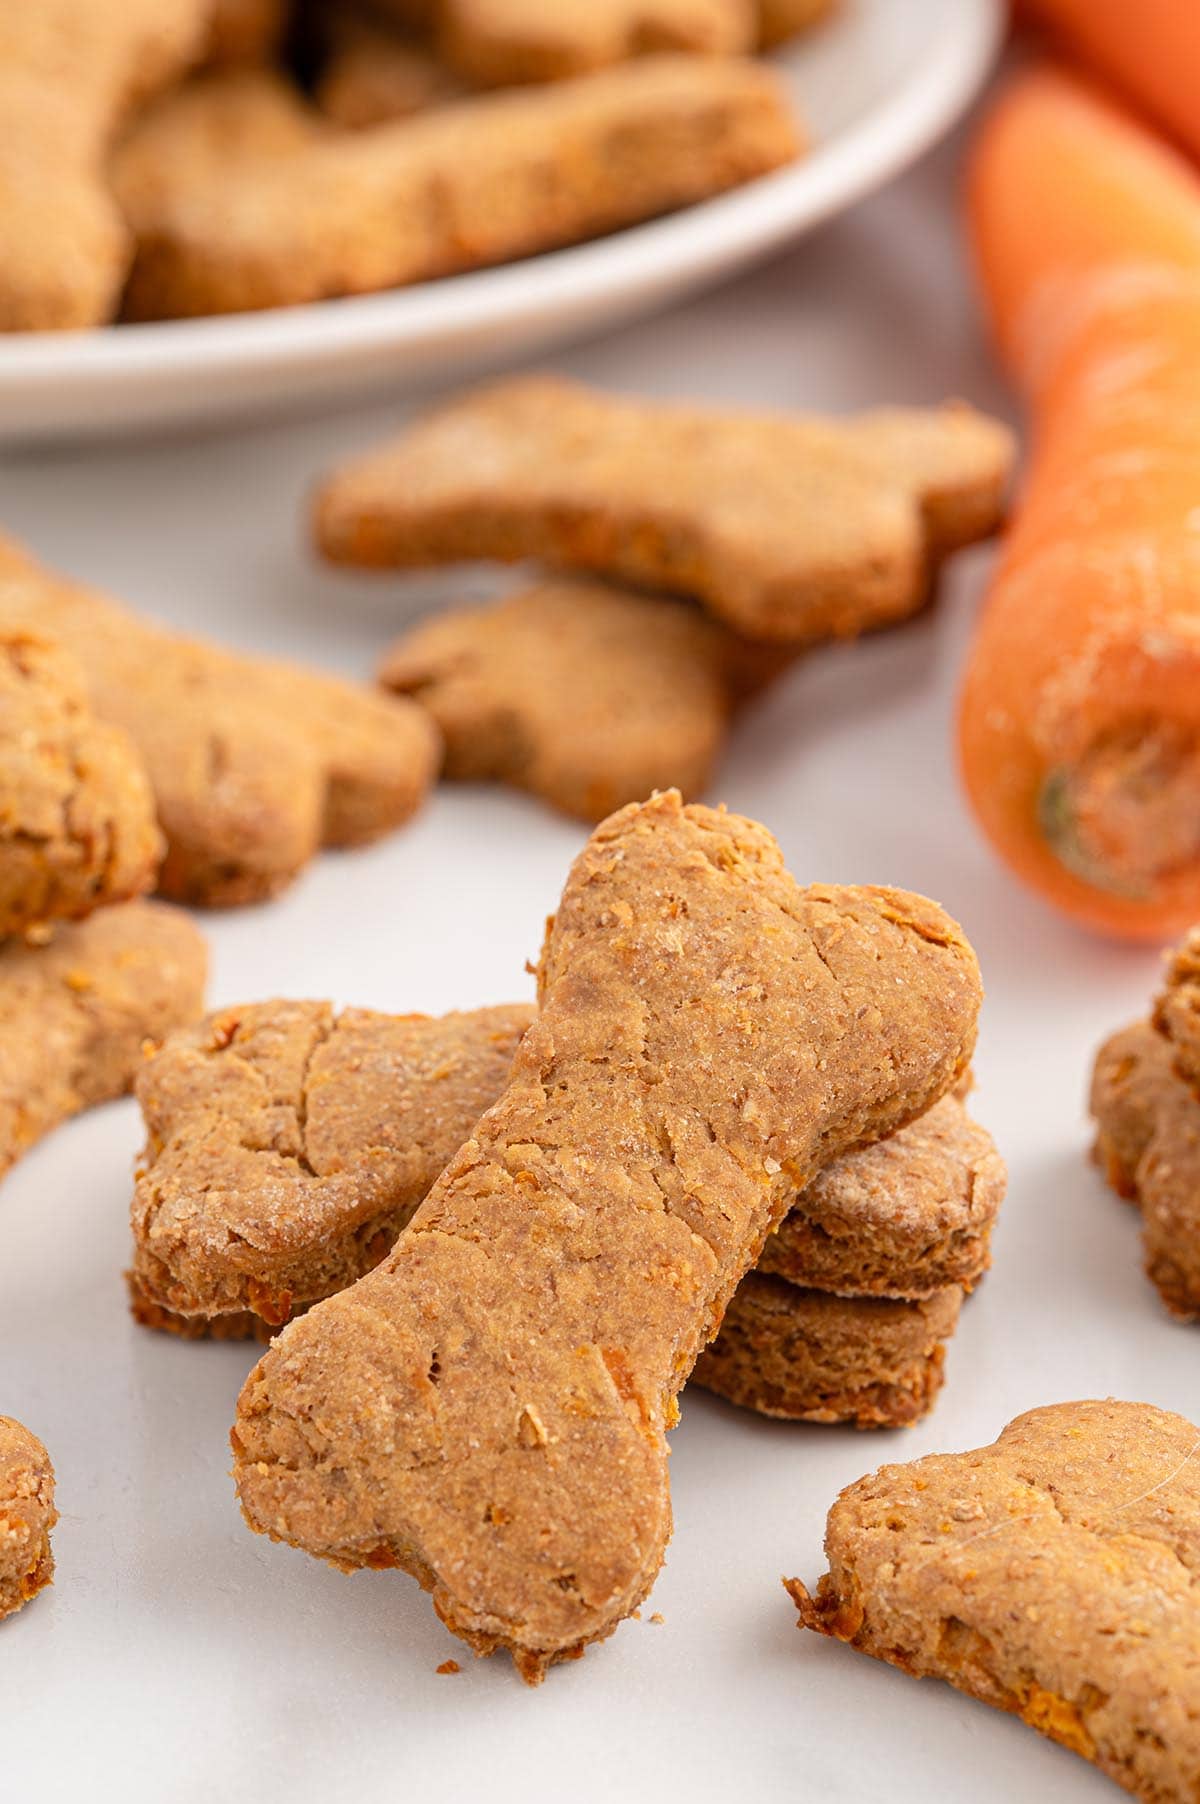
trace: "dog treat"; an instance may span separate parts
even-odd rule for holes
[[[399,35],[367,14],[332,6],[323,22],[331,41],[314,90],[317,105],[326,117],[344,129],[357,130],[405,118],[464,96],[468,89],[449,68],[425,43]]]
[[[339,1016],[324,1002],[271,1002],[219,1011],[195,1027],[176,1031],[139,1073],[136,1089],[148,1132],[133,1202],[134,1268],[130,1276],[133,1313],[144,1324],[192,1337],[253,1338],[360,1277],[389,1251],[397,1232],[506,1085],[517,1041],[535,1017],[532,1005],[513,1004],[433,1019],[350,1010]],[[989,1139],[952,1095],[882,1145],[847,1153],[809,1184],[764,1250],[762,1267],[782,1266],[795,1283],[922,1297],[943,1283],[972,1283],[987,1262],[987,1234],[1003,1187],[1003,1169]],[[990,1193],[977,1210],[964,1200],[971,1190]],[[862,1248],[860,1277],[853,1262],[855,1230]],[[789,1236],[792,1217],[804,1225]]]
[[[55,917],[78,918],[107,903],[124,900],[152,888],[163,847],[155,824],[153,794],[138,755],[125,733],[92,717],[82,671],[61,646],[34,633],[0,626],[0,909],[0,938]]]
[[[655,58],[541,90],[471,98],[395,124],[322,138],[288,158],[265,158],[259,168],[243,167],[236,185],[216,177],[183,193],[140,243],[126,298],[126,314],[140,319],[249,310],[383,289],[512,259],[586,239],[684,206],[772,171],[797,155],[798,138],[785,93],[772,72],[754,62],[681,56]]]
[[[203,937],[185,914],[162,904],[135,901],[100,910],[81,923],[37,930],[37,941],[10,940],[0,946],[0,1174],[51,1129],[86,1108],[129,1091],[148,1046],[162,1039],[170,1029],[195,1020],[202,1011],[207,958]]]
[[[335,563],[408,568],[481,557],[512,561],[531,558],[699,598],[729,625],[752,638],[801,640],[849,635],[911,615],[927,599],[935,561],[955,547],[990,532],[997,523],[1012,452],[1009,432],[963,405],[933,410],[884,410],[847,420],[741,414],[610,396],[557,378],[516,378],[469,394],[419,421],[401,437],[336,474],[319,493],[316,528],[320,549]]]
[[[956,1327],[963,1291],[955,1284],[911,1302],[868,1296],[838,1296],[798,1286],[758,1270],[744,1277],[726,1312],[718,1337],[700,1355],[690,1380],[733,1403],[768,1416],[820,1423],[849,1422],[862,1429],[911,1425],[930,1410],[943,1382],[944,1344]]]
[[[1167,978],[1154,1010],[1154,1026],[1170,1040],[1174,1062],[1182,1077],[1191,1085],[1200,1087],[1200,928],[1192,928],[1173,952],[1167,969]]]
[[[771,48],[813,27],[835,10],[837,0],[757,0],[759,42],[765,48]]]
[[[338,1015],[328,1002],[274,1002],[223,1010],[176,1036],[139,1073],[136,1090],[148,1131],[132,1209],[136,1303],[196,1318],[248,1311],[276,1326],[310,1303],[347,1287],[379,1262],[487,1106],[503,1091],[519,1039],[534,1017],[532,1005],[511,1005],[433,1018],[348,1009]]]
[[[265,899],[284,887],[322,846],[362,844],[403,823],[416,811],[436,771],[438,749],[435,729],[422,709],[298,666],[235,654],[203,641],[181,638],[38,566],[8,541],[0,539],[0,629],[48,632],[70,648],[84,668],[95,713],[130,734],[147,768],[168,850],[158,881],[164,894],[201,904],[224,905]]]
[[[658,789],[676,786],[687,796],[702,795],[723,745],[744,662],[735,637],[690,605],[585,582],[548,581],[487,606],[451,610],[421,622],[388,650],[378,674],[385,689],[416,698],[432,715],[446,743],[445,775],[453,779],[505,781],[590,822]]]
[[[934,1456],[884,1468],[844,1490],[830,1512],[825,1544],[830,1568],[813,1597],[798,1579],[787,1583],[805,1626],[841,1640],[918,1676],[933,1676],[1006,1711],[1090,1761],[1146,1804],[1200,1796],[1200,1615],[1196,1607],[1196,1567],[1200,1533],[1200,1427],[1147,1404],[1109,1400],[1058,1404],[1031,1411],[1013,1421],[994,1444],[970,1453]]]
[[[547,6],[544,0],[440,0],[438,46],[449,62],[472,84],[492,86],[561,80],[653,52],[696,52],[725,55],[750,52],[756,41],[755,0],[589,0],[586,4]]]
[[[828,1167],[806,1189],[765,1246],[758,1266],[791,1282],[850,1297],[922,1298],[955,1286],[970,1290],[990,1264],[989,1237],[1005,1193],[1007,1173],[990,1135],[970,1119],[960,1095],[951,1094],[901,1132]]]
[[[49,1536],[59,1517],[54,1505],[55,1484],[53,1468],[48,1453],[40,1441],[15,1419],[0,1415],[0,1621],[18,1611],[53,1580],[54,1564]]]
[[[256,168],[274,158],[289,156],[310,144],[323,128],[321,119],[294,84],[274,69],[252,66],[221,68],[202,75],[157,100],[136,119],[113,154],[108,176],[125,217],[138,239],[151,235],[182,197],[210,181],[239,179],[244,168]]]
[[[1175,1068],[1173,1045],[1147,1021],[1125,1029],[1108,1039],[1096,1057],[1090,1105],[1098,1126],[1096,1154],[1111,1187],[1139,1207],[1146,1270],[1170,1312],[1186,1320],[1200,1319],[1200,1097]]]
[[[0,266],[0,332],[84,328],[113,317],[132,249],[129,234],[105,182],[104,159],[111,137],[130,106],[182,71],[201,48],[209,0],[23,0],[12,0],[0,9]]]
[[[509,1082],[377,1270],[286,1327],[244,1386],[233,1439],[239,1495],[250,1526],[346,1567],[400,1565],[423,1581],[444,1621],[481,1653],[505,1645],[528,1681],[612,1631],[649,1591],[670,1531],[665,1432],[676,1416],[674,1399],[740,1280],[797,1191],[830,1159],[911,1121],[959,1079],[971,1055],[980,990],[975,959],[958,929],[936,905],[896,891],[796,887],[766,829],[736,816],[689,806],[671,791],[618,813],[598,828],[573,866],[538,967],[540,1012],[518,1047]]]

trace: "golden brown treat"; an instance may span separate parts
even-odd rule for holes
[[[684,52],[730,55],[749,52],[756,42],[755,0],[575,0],[548,6],[544,0],[440,0],[438,42],[444,56],[469,82],[486,87],[561,80],[651,53]]]
[[[80,918],[102,905],[127,899],[152,888],[162,851],[149,781],[131,740],[118,729],[96,720],[90,712],[82,670],[62,647],[34,632],[0,626],[0,938],[55,917]]]
[[[1190,930],[1172,953],[1167,970],[1166,982],[1156,1002],[1153,1015],[1153,1024],[1170,1042],[1176,1067],[1187,1082],[1200,1089],[1200,926]]]
[[[1098,1129],[1096,1153],[1109,1183],[1120,1195],[1135,1202],[1142,1215],[1145,1268],[1170,1312],[1186,1320],[1200,1319],[1200,1097],[1175,1068],[1173,1044],[1144,1021],[1111,1036],[1096,1057],[1090,1104]]]
[[[445,776],[459,780],[499,780],[537,795],[566,812],[594,822],[626,803],[673,785],[690,798],[703,794],[725,739],[734,701],[738,648],[731,634],[689,605],[593,583],[550,580],[486,606],[454,609],[422,621],[389,648],[378,671],[384,688],[418,700],[434,718],[445,742]]]
[[[671,1527],[665,1437],[679,1391],[736,1287],[796,1193],[828,1161],[915,1118],[961,1077],[971,1054],[980,992],[976,961],[957,927],[931,902],[891,890],[796,887],[766,829],[733,815],[689,806],[672,791],[616,814],[598,828],[573,866],[539,963],[539,1015],[519,1045],[508,1086],[438,1181],[380,1268],[286,1327],[244,1386],[233,1438],[238,1491],[250,1526],[346,1567],[401,1565],[431,1590],[441,1618],[481,1653],[507,1646],[527,1681],[611,1632],[649,1591]]]
[[[0,17],[0,332],[81,328],[107,321],[115,310],[132,249],[129,234],[107,186],[102,165],[111,138],[129,107],[183,70],[201,47],[209,0],[24,0],[7,0]]]
[[[918,1676],[934,1676],[1021,1719],[1086,1759],[1147,1804],[1200,1797],[1200,1616],[1195,1603],[1200,1551],[1200,1429],[1183,1418],[1144,1404],[1108,1400],[1059,1404],[1030,1411],[1013,1421],[994,1444],[970,1453],[934,1456],[884,1468],[844,1490],[830,1513],[825,1544],[830,1570],[812,1596],[798,1579],[787,1583],[805,1626],[843,1641]]]
[[[327,1002],[272,1002],[222,1010],[195,1027],[175,1033],[140,1072],[136,1088],[148,1134],[133,1205],[133,1313],[142,1322],[191,1337],[250,1338],[358,1278],[389,1251],[397,1231],[505,1087],[517,1039],[535,1018],[532,1006],[515,1004],[434,1019],[351,1010],[337,1018]],[[762,1266],[784,1268],[795,1283],[901,1295],[926,1294],[940,1284],[973,1282],[987,1261],[987,1238],[1004,1175],[991,1143],[952,1096],[882,1144],[848,1153],[814,1179],[764,1250]],[[990,1193],[979,1210],[966,1200],[971,1189]],[[834,1246],[823,1246],[823,1222]]]
[[[316,532],[321,551],[335,563],[408,568],[482,557],[513,561],[532,557],[637,585],[695,596],[736,630],[754,638],[802,640],[849,635],[911,615],[926,599],[936,559],[996,527],[1013,452],[1007,430],[962,405],[933,410],[883,410],[847,420],[742,414],[611,396],[553,377],[523,377],[478,390],[420,419],[402,437],[354,462],[327,482],[317,498]]]
[[[797,133],[783,89],[770,71],[750,61],[660,57],[541,90],[472,98],[399,123],[322,138],[288,158],[268,158],[233,185],[218,176],[181,194],[140,245],[126,299],[126,313],[140,319],[251,310],[383,289],[509,260],[583,240],[698,201],[775,169],[797,155]]]
[[[38,930],[36,941],[9,940],[0,946],[0,1174],[49,1130],[84,1109],[128,1092],[146,1051],[174,1028],[196,1020],[202,1011],[207,959],[204,939],[186,914],[159,903],[135,901],[100,910],[82,923]]]
[[[333,5],[328,12],[327,26],[330,43],[315,88],[316,105],[327,118],[344,129],[357,130],[401,119],[463,97],[466,86],[424,42],[400,35],[369,15]]]
[[[270,68],[234,67],[203,74],[157,100],[135,120],[112,156],[109,178],[124,215],[139,239],[153,231],[181,197],[207,182],[237,179],[244,167],[256,167],[273,158],[288,156],[310,143],[323,127],[320,119],[291,80]]]
[[[833,1295],[764,1274],[761,1269],[746,1275],[728,1307],[718,1336],[700,1355],[690,1380],[733,1403],[767,1416],[821,1423],[850,1422],[860,1429],[909,1426],[930,1411],[943,1382],[944,1344],[956,1327],[963,1291],[955,1284],[915,1300]]]
[[[345,1288],[379,1262],[489,1103],[502,1093],[519,1039],[534,1017],[532,1005],[512,1005],[444,1016],[388,1016],[356,1008],[337,1014],[328,1002],[273,1002],[220,1011],[172,1040],[140,1073],[136,1088],[148,1131],[133,1202],[134,1275],[141,1300],[174,1313],[207,1317],[248,1310],[275,1326],[309,1304]]]
[[[834,12],[839,0],[757,0],[759,42],[765,48],[774,47],[808,30]]]
[[[56,1523],[54,1471],[46,1449],[36,1437],[14,1419],[0,1415],[0,1621],[19,1610],[53,1580],[54,1564],[49,1536]]]
[[[922,1298],[952,1285],[970,1290],[990,1264],[990,1235],[1006,1189],[1007,1173],[990,1135],[971,1120],[959,1095],[949,1095],[899,1133],[830,1166],[809,1185],[764,1248],[758,1269],[806,1286],[851,1297]]]
[[[206,61],[220,65],[263,62],[281,50],[289,19],[290,6],[287,0],[210,0],[211,9],[205,53]]]
[[[155,794],[159,823],[168,845],[159,888],[173,897],[211,906],[262,900],[283,888],[321,847],[362,844],[403,823],[417,810],[435,774],[439,753],[435,730],[422,709],[299,666],[236,654],[209,643],[177,636],[124,610],[114,602],[56,576],[0,537],[0,629],[46,630],[71,649],[85,671],[92,705],[101,718],[125,729],[141,754]]]

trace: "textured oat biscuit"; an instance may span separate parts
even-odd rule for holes
[[[222,905],[265,899],[286,885],[321,846],[347,846],[367,842],[410,818],[435,775],[438,754],[435,728],[420,708],[298,666],[240,655],[203,641],[180,637],[133,615],[108,599],[52,574],[0,537],[0,630],[45,630],[70,648],[83,667],[95,713],[130,734],[148,771],[168,852],[159,877],[162,893],[201,904]]]
[[[195,1027],[177,1032],[141,1070],[136,1087],[148,1134],[133,1203],[134,1268],[130,1278],[134,1314],[145,1323],[191,1337],[249,1338],[360,1277],[389,1251],[397,1231],[506,1085],[517,1038],[534,1020],[533,1006],[516,1004],[432,1018],[349,1010],[338,1018],[325,1002],[274,1002],[221,1010]],[[882,1165],[875,1146],[848,1153],[813,1180],[764,1249],[761,1267],[783,1266],[795,1283],[922,1297],[942,1283],[971,1283],[985,1265],[994,1195],[980,1214],[964,1199],[997,1183],[991,1139],[969,1122],[958,1097],[950,1097],[888,1140]],[[823,1243],[822,1222],[836,1239],[832,1253]],[[791,1236],[792,1217],[805,1225]]]
[[[55,1483],[52,1464],[44,1445],[17,1420],[0,1415],[0,1621],[16,1612],[53,1581],[54,1565],[49,1536],[59,1517],[54,1505]]]
[[[1176,1068],[1189,1083],[1200,1088],[1200,928],[1193,928],[1173,951],[1168,964],[1165,983],[1156,1001],[1153,1013],[1154,1026],[1170,1041]]]
[[[838,0],[757,0],[759,41],[762,46],[769,48],[782,43],[811,28],[835,10]]]
[[[764,1247],[758,1269],[806,1286],[851,1297],[922,1298],[951,1285],[971,1289],[990,1264],[990,1234],[1005,1193],[1007,1173],[990,1135],[970,1118],[960,1095],[951,1094],[899,1133],[828,1167],[807,1188]]]
[[[35,944],[16,939],[0,944],[0,1174],[48,1131],[78,1112],[129,1091],[148,1044],[160,1041],[170,1029],[196,1020],[202,1011],[207,958],[203,937],[185,914],[162,904],[134,901],[102,909],[81,923],[39,930]]]
[[[733,628],[754,638],[803,640],[858,632],[912,614],[928,595],[932,567],[942,554],[995,528],[1012,454],[1008,431],[962,405],[933,410],[883,410],[846,420],[744,414],[611,396],[554,377],[522,377],[477,390],[419,420],[400,438],[353,463],[326,483],[317,500],[316,533],[322,552],[335,563],[412,568],[476,557],[514,561],[530,557],[700,599]]]
[[[533,1018],[533,1006],[517,1004],[431,1018],[348,1009],[339,1014],[326,1002],[272,1002],[222,1010],[171,1040],[140,1072],[136,1089],[148,1132],[132,1208],[135,1286],[139,1302],[196,1318],[250,1310],[271,1325],[354,1282],[380,1261],[485,1108],[503,1091],[518,1041]]]
[[[682,804],[672,791],[602,823],[573,866],[539,963],[540,1014],[519,1045],[508,1086],[440,1178],[381,1267],[286,1327],[245,1384],[234,1433],[235,1473],[250,1526],[346,1567],[400,1564],[432,1591],[439,1615],[481,1653],[508,1646],[527,1680],[613,1630],[646,1593],[661,1562],[670,1524],[665,1436],[676,1396],[736,1287],[797,1191],[829,1160],[914,1118],[959,1079],[971,1055],[979,997],[978,966],[959,930],[932,902],[889,890],[796,887],[766,829],[738,817]]]
[[[104,158],[111,136],[130,106],[181,71],[201,47],[210,0],[24,0],[6,0],[0,18],[0,332],[79,328],[102,323],[114,313],[133,245],[104,179]]]
[[[1147,1804],[1200,1796],[1200,1614],[1195,1600],[1200,1543],[1200,1427],[1146,1404],[1108,1400],[1057,1404],[1020,1415],[988,1448],[885,1467],[844,1490],[830,1512],[825,1543],[830,1568],[813,1597],[797,1579],[788,1583],[803,1625],[835,1637],[919,1676],[934,1676],[1023,1720],[1088,1760]]]
[[[330,42],[313,92],[317,106],[326,117],[343,128],[357,130],[404,118],[463,97],[467,87],[424,41],[401,35],[369,14],[333,4],[321,20]]]
[[[748,52],[755,46],[757,22],[753,0],[569,0],[550,7],[542,0],[440,0],[438,43],[447,60],[468,80],[478,85],[500,85],[559,80],[650,53],[685,52],[728,55]]]
[[[1121,1195],[1136,1203],[1141,1213],[1146,1272],[1173,1314],[1188,1320],[1200,1318],[1200,1097],[1175,1068],[1173,1045],[1148,1022],[1133,1025],[1111,1037],[1097,1055],[1092,1084],[1091,1109],[1098,1126],[1097,1155],[1110,1185]]]
[[[289,78],[270,68],[249,66],[217,69],[201,75],[158,99],[136,118],[113,153],[108,177],[125,218],[139,240],[153,232],[183,196],[212,180],[236,181],[245,167],[257,167],[274,158],[290,156],[313,141],[322,129],[322,121]]]
[[[475,97],[397,123],[323,137],[290,157],[265,159],[258,169],[243,168],[236,185],[218,176],[183,193],[139,244],[125,304],[131,318],[237,312],[382,289],[508,260],[583,240],[697,201],[776,169],[796,156],[799,141],[786,96],[772,72],[750,61],[663,56],[542,89]]]
[[[64,648],[36,633],[0,626],[0,938],[55,917],[80,918],[102,905],[127,899],[152,887],[162,851],[150,785],[133,744],[124,733],[92,716],[82,671]]]
[[[760,1270],[747,1274],[731,1301],[716,1339],[701,1353],[690,1380],[735,1404],[769,1416],[820,1423],[851,1422],[860,1429],[909,1426],[929,1411],[942,1385],[945,1341],[954,1333],[963,1293],[956,1284],[915,1300],[833,1295],[770,1276]]]
[[[465,780],[496,779],[529,791],[567,812],[594,823],[625,803],[674,785],[690,798],[702,795],[725,739],[742,671],[741,648],[733,635],[689,605],[593,583],[550,580],[480,608],[456,608],[422,621],[389,648],[378,671],[384,688],[417,699],[434,717],[446,746],[445,776]]]

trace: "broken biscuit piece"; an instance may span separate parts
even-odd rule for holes
[[[498,86],[561,80],[651,53],[684,52],[730,55],[752,51],[756,40],[755,0],[587,0],[587,4],[546,5],[544,0],[442,0],[438,10],[438,46],[447,61],[476,86]]]
[[[499,780],[539,796],[559,809],[593,823],[629,802],[674,785],[688,797],[702,796],[721,750],[745,670],[745,648],[725,629],[688,604],[587,582],[547,581],[487,606],[454,609],[422,621],[388,649],[378,674],[385,689],[418,700],[435,719],[445,745],[445,776],[459,780]]]
[[[105,179],[105,159],[113,134],[130,107],[181,72],[201,50],[210,0],[15,0],[0,10],[0,332],[76,329],[101,324],[114,315],[132,250],[132,241]]]
[[[105,597],[58,577],[0,538],[0,631],[45,631],[69,648],[83,668],[94,713],[128,733],[148,772],[167,849],[158,884],[164,895],[213,907],[262,900],[284,888],[320,848],[363,844],[404,823],[418,808],[435,775],[439,754],[436,732],[426,713],[413,705],[299,666],[241,655],[200,640],[184,638],[139,618]]]
[[[854,634],[904,618],[924,604],[938,560],[951,550],[991,532],[997,525],[1012,458],[1011,434],[962,404],[931,410],[883,410],[844,420],[745,414],[611,396],[553,377],[521,377],[473,392],[417,421],[402,437],[337,472],[320,490],[316,510],[316,542],[331,562],[369,567],[417,567],[481,558],[515,561],[529,558],[698,599],[736,631],[751,638],[802,641]]]
[[[236,1484],[249,1525],[346,1568],[399,1565],[422,1580],[443,1620],[481,1653],[507,1646],[528,1682],[611,1632],[648,1594],[670,1533],[666,1432],[676,1417],[675,1397],[741,1279],[796,1194],[829,1161],[914,1119],[963,1076],[973,1047],[980,992],[977,964],[958,927],[934,904],[892,889],[798,888],[766,829],[734,815],[688,806],[672,791],[603,822],[573,865],[539,963],[539,1015],[519,1045],[508,1082],[377,1270],[287,1326],[245,1384],[233,1436]]]
[[[138,753],[124,732],[92,716],[82,670],[60,645],[34,632],[0,626],[0,938],[54,918],[81,918],[103,905],[131,898],[153,887],[163,846],[155,823],[154,798]]]
[[[0,1415],[0,1621],[18,1611],[53,1580],[54,1564],[49,1537],[59,1517],[55,1505],[55,1476],[45,1446],[17,1420]]]
[[[719,1335],[700,1355],[690,1380],[735,1404],[767,1416],[818,1423],[850,1422],[860,1429],[909,1426],[929,1412],[943,1383],[944,1345],[956,1328],[963,1292],[954,1284],[915,1300],[835,1295],[798,1286],[759,1269],[746,1275],[726,1311]]]
[[[1146,1804],[1200,1796],[1200,1614],[1196,1607],[1196,1566],[1200,1537],[1200,1428],[1180,1416],[1143,1404],[1110,1400],[1058,1404],[1030,1411],[1009,1424],[994,1445],[885,1467],[844,1490],[829,1514],[825,1546],[830,1569],[812,1595],[798,1579],[786,1585],[800,1611],[800,1625],[846,1642],[917,1677],[934,1677],[1008,1712],[1089,1761]]]
[[[349,1009],[337,1014],[328,1002],[275,1002],[222,1010],[172,1039],[139,1073],[136,1090],[148,1131],[132,1208],[135,1315],[158,1309],[207,1324],[246,1310],[271,1327],[349,1285],[379,1263],[486,1107],[503,1091],[518,1041],[534,1017],[533,1005],[510,1005],[435,1018]]]
[[[147,1051],[173,1028],[197,1020],[202,1010],[207,957],[204,939],[186,914],[160,903],[133,901],[97,911],[84,922],[39,931],[35,943],[13,938],[0,946],[0,1174],[51,1129],[84,1109],[127,1093]]]
[[[240,166],[236,184],[220,175],[181,190],[140,242],[125,300],[126,316],[141,319],[244,311],[380,290],[506,261],[585,240],[701,200],[776,169],[798,154],[798,137],[786,96],[773,73],[750,60],[657,57],[543,89],[473,97],[394,124],[319,137],[292,155]]]

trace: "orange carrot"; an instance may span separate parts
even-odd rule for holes
[[[1024,0],[1023,14],[1049,27],[1065,49],[1077,55],[1118,86],[1194,153],[1200,154],[1200,111],[1196,100],[1200,89],[1200,17],[1194,0]]]
[[[983,828],[1014,870],[1056,906],[1094,928],[1133,938],[1165,938],[1200,917],[1200,177],[1107,100],[1066,75],[1042,68],[1017,79],[986,120],[972,158],[968,213],[1000,349],[1033,405],[1035,450],[1026,490],[972,648],[959,711],[960,754],[969,797]]]

